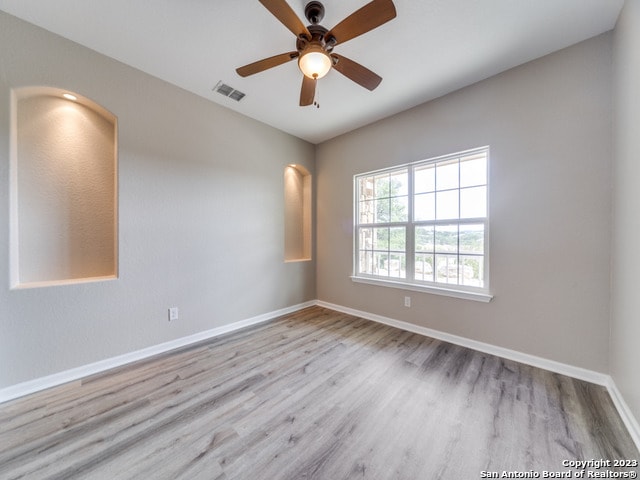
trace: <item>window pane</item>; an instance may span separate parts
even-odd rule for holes
[[[427,281],[433,281],[433,271],[434,273],[433,264],[433,255],[418,254],[415,258],[414,277],[416,280]]]
[[[375,216],[374,223],[384,223],[389,222],[390,218],[390,202],[388,198],[385,198],[380,200],[375,200]]]
[[[459,216],[459,209],[458,200],[459,190],[451,190],[453,191],[437,192],[436,195],[436,219],[440,220],[445,219],[457,219]]]
[[[373,246],[374,250],[382,250],[389,251],[389,228],[373,228],[374,234],[374,244]]]
[[[458,257],[455,255],[435,255],[436,265],[436,282],[449,283],[458,284]]]
[[[388,197],[389,195],[389,174],[382,174],[384,175],[379,175],[375,177],[375,198]]]
[[[390,209],[390,222],[406,222],[408,219],[408,196],[402,197],[394,197],[390,199],[391,204]]]
[[[487,174],[486,167],[486,152],[462,158],[460,164],[460,187],[464,187],[481,185],[485,185],[487,180],[486,178]]]
[[[404,254],[390,254],[389,259],[389,276],[397,278],[406,278],[406,260]]]
[[[360,208],[360,216],[359,223],[364,224],[374,223],[374,202],[371,200],[368,201],[361,201],[359,206]]]
[[[389,194],[392,196],[406,196],[408,193],[408,170],[404,170],[398,172],[392,173],[390,177],[390,190]]]
[[[438,191],[443,190],[458,188],[459,184],[459,172],[458,159],[444,162],[436,164],[436,188]]]
[[[444,225],[435,227],[435,251],[439,253],[458,253],[458,225]]]
[[[373,250],[373,233],[371,228],[359,228],[359,250]]]
[[[484,254],[484,224],[472,224],[468,225],[462,224],[460,226],[459,243],[460,253]]]
[[[469,286],[482,287],[484,284],[484,256],[461,256],[460,260],[462,268],[460,274],[460,284]]]
[[[415,195],[414,199],[414,217],[415,221],[426,221],[435,219],[435,193],[429,193],[423,194]]]
[[[365,200],[369,200],[374,198],[374,194],[373,187],[374,183],[372,177],[363,177],[359,179],[359,198],[361,201]]]
[[[373,274],[373,251],[361,251],[359,258],[359,273],[369,274]]]
[[[380,252],[374,252],[374,264],[373,273],[377,275],[388,276],[389,273],[388,269],[389,265],[389,254]]]
[[[414,172],[414,192],[419,193],[430,192],[435,191],[435,165],[427,165],[427,166],[416,168]]]
[[[415,250],[418,252],[434,252],[434,226],[421,226],[415,228]]]
[[[480,187],[476,187],[461,189],[460,192],[460,218],[479,218],[486,217],[487,209],[486,189],[485,185]]]
[[[406,228],[404,227],[389,228],[389,244],[390,250],[395,251],[406,252]]]

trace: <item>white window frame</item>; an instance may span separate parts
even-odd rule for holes
[[[489,147],[485,146],[428,159],[354,175],[353,273],[351,279],[355,282],[402,289],[412,291],[423,292],[484,302],[489,302],[493,297],[489,291],[489,179],[490,157]],[[434,165],[480,153],[486,153],[486,215],[478,218],[457,218],[453,219],[420,221],[414,219],[414,172],[419,168],[430,164]],[[484,259],[484,275],[482,287],[445,283],[434,281],[414,280],[415,256],[415,227],[425,226],[478,224],[484,223],[484,251],[482,255]],[[361,178],[399,171],[407,169],[407,220],[369,223],[360,223],[360,211],[359,182]],[[374,275],[359,272],[360,251],[360,228],[391,228],[399,226],[406,227],[404,255],[406,259],[406,278]],[[453,189],[459,191],[465,188],[459,185]],[[456,256],[462,255],[457,251]]]

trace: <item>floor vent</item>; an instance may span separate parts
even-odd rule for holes
[[[245,93],[241,92],[226,84],[221,81],[220,80],[212,90],[215,91],[234,100],[239,101],[245,96]]]

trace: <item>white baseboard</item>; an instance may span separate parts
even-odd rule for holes
[[[608,390],[613,402],[638,449],[640,452],[640,424],[631,411],[624,399],[621,393],[617,387],[612,377],[609,377],[609,383],[607,387]]]
[[[43,390],[78,380],[85,377],[148,358],[160,354],[206,340],[247,327],[269,321],[277,317],[291,313],[315,305],[316,301],[311,301],[257,316],[160,344],[75,368],[0,389],[0,403],[5,402]]]
[[[351,315],[380,323],[475,350],[536,367],[606,387],[614,404],[638,449],[640,451],[640,425],[624,400],[613,379],[610,375],[593,371],[532,355],[500,347],[406,322],[322,301],[317,301],[316,305]]]

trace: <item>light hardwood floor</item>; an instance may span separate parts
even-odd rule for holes
[[[171,479],[242,480],[361,479],[384,480],[477,479],[490,472],[567,471],[562,460],[640,459],[640,456],[604,388],[567,377],[322,308],[314,307],[185,349],[0,405],[0,479]]]

